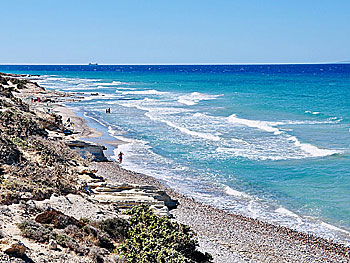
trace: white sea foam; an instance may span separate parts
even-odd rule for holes
[[[184,127],[182,127],[170,121],[162,119],[156,118],[150,114],[148,113],[144,114],[152,120],[159,121],[165,123],[169,126],[178,130],[184,133],[192,136],[201,138],[214,141],[220,141],[220,137],[209,133],[204,133],[190,130]]]
[[[101,80],[99,79],[89,79],[85,78],[87,79],[79,79],[81,80],[89,82],[96,82]]]
[[[343,119],[339,119],[336,117],[334,118],[330,118],[324,121],[302,120],[304,121],[298,120],[287,120],[279,122],[270,122],[269,121],[270,125],[275,126],[292,125],[307,125],[324,124],[328,124],[337,123]]]
[[[231,138],[231,142],[232,141],[237,143],[248,144],[247,142],[241,139],[233,138]]]
[[[340,152],[339,151],[326,149],[322,149],[308,143],[302,143],[294,136],[289,135],[285,132],[273,126],[274,125],[281,125],[283,122],[269,122],[265,121],[251,120],[240,118],[233,114],[227,118],[230,123],[244,125],[252,128],[256,128],[264,131],[272,133],[275,135],[283,136],[282,139],[284,138],[288,140],[293,142],[295,146],[299,148],[308,155],[304,157],[322,157],[332,155]],[[221,149],[219,147],[219,151],[231,151],[236,153],[240,153],[240,156],[245,156],[247,153],[243,154],[240,149],[231,148]],[[295,155],[285,156],[281,155],[282,159],[286,158],[285,157],[293,159],[296,158],[303,158],[304,155]],[[261,159],[272,159],[277,160],[281,158],[277,157],[266,157],[260,156]]]
[[[312,157],[322,157],[339,153],[340,152],[335,150],[321,149],[308,143],[302,143],[294,136],[290,136],[289,135],[288,140],[293,141],[296,146],[301,148],[304,152],[308,153]]]
[[[83,101],[100,100],[111,100],[121,98],[121,96],[112,94],[109,94],[99,93],[99,95],[93,96],[85,96],[83,99]]]
[[[224,188],[226,194],[237,197],[242,198],[242,197],[248,199],[252,198],[247,194],[236,190],[235,190],[228,186],[226,186],[225,189]]]
[[[329,229],[334,230],[338,232],[341,232],[347,235],[348,236],[350,236],[350,232],[335,226],[324,222],[321,222],[321,225]]]
[[[205,94],[197,92],[193,92],[190,94],[183,95],[178,98],[178,102],[182,104],[184,104],[190,106],[194,105],[203,100],[213,100],[220,96],[223,96],[223,94],[219,95],[213,95]]]
[[[315,112],[311,111],[305,111],[305,113],[307,113],[315,115],[319,115],[320,113],[321,112],[313,111]]]
[[[225,156],[229,155],[232,156],[241,157],[252,160],[279,160],[290,159],[301,158],[303,157],[297,156],[292,156],[291,154],[279,152],[277,153],[269,152],[268,149],[264,150],[258,149],[253,145],[247,144],[249,147],[236,148],[238,147],[218,147],[216,148],[216,152]]]
[[[105,86],[115,86],[126,85],[130,85],[130,83],[123,82],[119,81],[114,81],[112,82],[99,82],[95,83],[98,85]]]
[[[275,212],[276,212],[284,216],[292,217],[296,219],[299,222],[297,223],[302,223],[302,221],[301,217],[289,210],[285,208],[281,207],[280,207],[275,210]]]
[[[265,121],[252,120],[240,118],[237,117],[236,114],[233,114],[228,117],[228,121],[231,123],[244,125],[253,128],[255,128],[269,132],[271,132],[277,135],[283,133],[279,129],[274,127],[269,124],[269,122]]]
[[[169,92],[162,92],[157,90],[151,89],[153,90],[140,90],[126,91],[122,91],[118,90],[115,92],[121,93],[125,95],[156,95],[169,94]]]

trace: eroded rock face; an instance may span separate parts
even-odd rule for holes
[[[65,214],[77,219],[84,218],[88,218],[93,221],[104,220],[108,218],[112,218],[117,217],[119,213],[116,207],[113,206],[113,204],[109,205],[105,205],[101,206],[100,204],[92,202],[88,199],[80,195],[70,194],[66,196],[62,196],[52,195],[50,199],[48,199],[41,201],[36,201],[30,202],[33,207],[32,210],[56,210],[60,211]]]
[[[104,146],[88,142],[76,140],[74,141],[68,141],[67,144],[70,148],[76,151],[84,158],[89,158],[89,155],[92,155],[93,158],[92,161],[102,162],[103,161],[108,161],[103,151],[107,148]]]
[[[112,204],[116,205],[119,209],[124,209],[143,204],[149,205],[155,214],[163,216],[170,216],[169,210],[177,207],[179,201],[171,199],[169,195],[164,191],[159,191],[156,187],[148,185],[124,184],[112,184],[102,181],[100,182],[92,182],[88,185],[93,189],[94,195],[90,197],[91,199],[100,202],[98,203]]]
[[[46,211],[36,216],[35,221],[42,224],[52,224],[56,228],[62,229],[69,225],[75,225],[79,227],[83,227],[84,223],[75,219],[75,218],[66,215],[59,211],[53,210],[51,211]]]

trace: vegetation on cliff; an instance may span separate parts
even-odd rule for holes
[[[0,129],[1,133],[0,140],[0,204],[6,204],[17,203],[21,200],[25,200],[29,199],[40,200],[50,197],[52,193],[65,194],[76,192],[75,173],[74,167],[84,162],[77,153],[71,150],[62,142],[57,140],[49,139],[47,130],[63,131],[64,127],[60,117],[54,114],[46,114],[43,118],[29,110],[30,107],[12,94],[22,87],[27,81],[14,78],[0,76],[0,96]]]
[[[0,207],[15,204],[22,217],[16,223],[23,237],[38,243],[45,244],[52,250],[58,251],[61,247],[74,252],[73,255],[85,256],[95,262],[142,262],[197,263],[211,262],[211,255],[197,251],[198,244],[194,234],[189,227],[171,221],[165,217],[156,216],[147,206],[136,207],[126,212],[130,217],[129,221],[116,216],[100,221],[92,221],[88,219],[77,219],[50,207],[37,207],[32,200],[40,200],[49,199],[53,194],[62,195],[78,193],[78,175],[77,167],[89,163],[76,152],[70,149],[62,139],[54,139],[49,136],[50,130],[62,134],[65,129],[60,116],[54,114],[33,112],[27,104],[14,96],[14,92],[25,88],[30,82],[5,75],[0,75],[0,202]],[[9,216],[11,222],[14,216]],[[0,239],[4,236],[0,232]]]

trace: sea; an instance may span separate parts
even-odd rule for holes
[[[104,132],[103,137],[94,140],[119,140],[127,142],[107,151],[111,159],[115,159],[121,150],[124,154],[123,168],[153,176],[177,191],[199,201],[230,212],[247,216],[340,242],[348,246],[350,242],[350,64],[287,64],[283,65],[29,65],[0,65],[0,72],[40,75],[32,78],[45,88],[74,93],[81,97],[81,101],[65,104],[80,116],[84,117],[90,125]],[[106,114],[106,108],[110,108],[112,113]]]

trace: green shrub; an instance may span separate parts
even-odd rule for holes
[[[113,219],[108,219],[96,223],[98,228],[105,232],[112,238],[117,241],[122,241],[126,239],[129,231],[130,225],[127,220],[126,220],[119,218],[111,218]]]
[[[198,245],[194,232],[187,226],[176,222],[173,222],[166,218],[157,216],[146,206],[139,206],[125,212],[131,216],[130,221],[131,226],[128,233],[128,237],[125,242],[120,248],[121,253],[125,255],[127,262],[149,263],[154,262],[178,263],[211,262],[212,258],[208,253],[204,254],[195,249]]]
[[[48,226],[43,226],[40,224],[32,220],[25,220],[17,225],[19,229],[20,229],[23,236],[37,241],[40,242],[46,242],[53,238],[55,238],[55,233],[53,232],[53,228]]]

